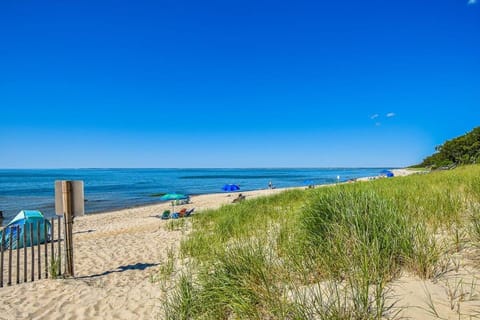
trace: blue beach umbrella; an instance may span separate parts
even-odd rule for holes
[[[394,177],[394,173],[388,170],[385,170],[381,171],[380,175],[383,176],[390,177]]]
[[[314,184],[315,185],[313,180],[307,179],[308,180],[304,180],[304,184],[308,186],[308,188],[314,188]]]
[[[240,187],[238,185],[232,184],[225,184],[222,188],[223,191],[230,192],[236,191],[240,190]]]

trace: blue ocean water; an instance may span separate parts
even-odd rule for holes
[[[160,202],[158,197],[153,197],[152,194],[175,192],[193,195],[222,192],[221,188],[224,184],[231,183],[237,184],[241,187],[241,191],[247,191],[267,188],[270,180],[276,188],[303,186],[306,180],[311,180],[315,184],[326,184],[335,183],[338,175],[341,181],[346,181],[353,178],[378,175],[384,168],[311,168],[307,169],[285,168],[263,169],[20,169],[0,169],[0,208],[4,213],[6,223],[22,209],[34,209],[42,211],[46,217],[54,216],[54,181],[59,180],[84,180],[85,206],[86,213],[94,213],[135,206]]]

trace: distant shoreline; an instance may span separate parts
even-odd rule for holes
[[[14,170],[0,170],[0,210],[4,211],[4,222],[8,221],[16,215],[20,210],[27,209],[39,210],[49,217],[54,216],[53,187],[54,180],[81,180],[85,181],[86,210],[88,215],[115,211],[123,209],[162,204],[156,197],[151,197],[152,194],[175,192],[187,194],[193,197],[200,195],[215,194],[223,194],[219,191],[225,183],[232,183],[239,184],[242,192],[262,190],[267,190],[269,181],[279,189],[284,189],[307,186],[306,181],[312,181],[316,185],[329,185],[337,183],[337,176],[341,177],[340,181],[344,182],[370,176],[377,176],[383,168],[366,169],[362,168],[279,169],[131,169],[95,169],[65,170],[61,169],[31,170],[20,169]]]
[[[271,189],[267,188],[251,190],[231,192],[203,193],[201,194],[189,195],[192,200],[192,206],[195,202],[194,199],[205,196],[216,197],[221,197],[223,196],[227,198],[236,196],[239,194],[246,195],[247,197],[260,195],[262,196],[279,193],[285,191],[303,189],[308,189],[308,186],[295,186],[293,187],[275,188]],[[87,213],[86,215],[95,215],[116,212],[124,210],[146,208],[154,208],[159,206],[170,205],[171,201],[165,201],[149,204],[141,204],[133,206],[116,209]],[[419,171],[402,168],[400,169],[390,169],[394,173],[394,177],[399,177],[406,176],[417,173]],[[340,184],[349,183],[353,181],[342,181],[339,183],[315,184],[314,187],[334,186]],[[380,176],[369,176],[367,177],[361,177],[356,179],[355,181],[368,181],[380,178]]]

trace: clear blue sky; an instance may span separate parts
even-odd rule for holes
[[[101,167],[287,167],[404,166],[419,162],[445,140],[463,134],[480,124],[480,4],[476,0],[338,1],[264,1],[260,0],[198,1],[95,1],[1,0],[0,8],[0,168]]]

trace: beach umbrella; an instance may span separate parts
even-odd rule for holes
[[[390,177],[394,177],[394,173],[389,170],[385,170],[381,171],[380,175],[383,176]]]
[[[232,184],[225,184],[222,188],[223,191],[230,192],[236,191],[240,190],[240,187],[238,185]]]
[[[304,184],[308,186],[308,188],[313,188],[314,186],[314,181],[309,179],[305,180],[304,179]]]
[[[187,195],[174,193],[168,193],[159,198],[163,201],[174,200],[178,200],[187,199],[188,197]]]
[[[187,199],[188,197],[187,195],[174,193],[168,193],[159,198],[161,199],[159,200],[166,201],[171,200],[172,208],[172,212],[175,212],[175,208],[174,210],[176,200],[180,200]]]

